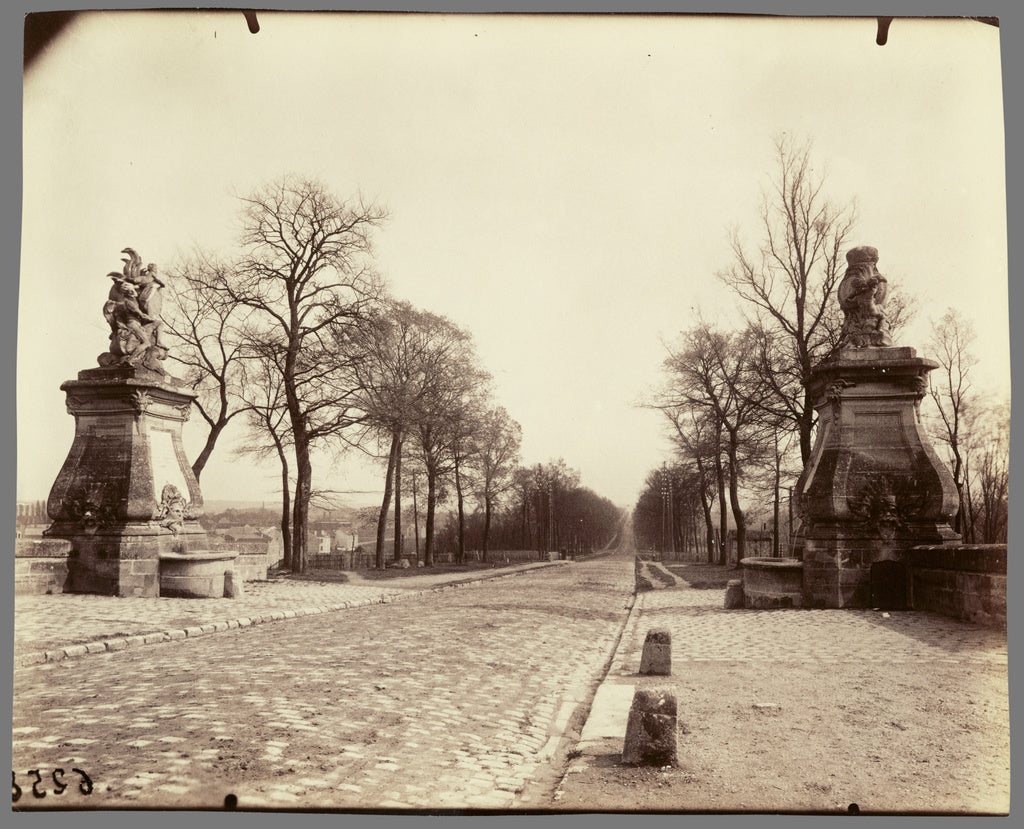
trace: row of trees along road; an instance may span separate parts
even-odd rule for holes
[[[672,448],[673,530],[667,537],[677,545],[695,537],[694,526],[703,523],[708,562],[724,562],[729,512],[735,529],[737,561],[745,555],[747,525],[744,496],[772,504],[774,555],[780,555],[782,491],[793,483],[811,454],[816,414],[803,382],[812,367],[838,349],[843,318],[834,292],[845,271],[845,252],[854,245],[855,203],[837,205],[826,197],[824,176],[813,167],[811,144],[785,136],[776,140],[776,169],[761,199],[759,243],[751,249],[736,227],[730,232],[731,264],[716,276],[739,302],[744,322],[737,328],[724,328],[701,318],[666,346],[662,385],[648,403],[663,413]],[[966,322],[952,310],[936,328],[927,356],[941,363],[930,388],[935,411],[927,412],[935,438],[947,446],[962,502],[956,525],[967,540],[1005,540],[1006,487],[1008,408],[984,407],[969,392],[968,373],[973,362],[965,347]],[[636,507],[634,521],[638,538],[662,549],[664,513],[661,503],[664,472],[650,474]],[[911,300],[898,287],[891,284],[885,313],[895,339],[911,317]]]
[[[462,539],[473,548],[479,548],[486,559],[488,537],[501,549],[556,551],[568,554],[583,554],[600,549],[616,540],[622,517],[622,510],[606,498],[581,485],[578,471],[568,467],[561,458],[544,464],[516,467],[510,476],[502,476],[497,510],[486,506],[487,498],[481,498],[481,508],[469,517],[468,525],[454,512],[442,532],[442,541],[462,549]]]
[[[319,450],[336,456],[351,449],[386,458],[385,488],[378,521],[377,565],[383,567],[385,522],[393,499],[397,558],[400,553],[403,478],[426,484],[425,564],[431,565],[435,510],[452,484],[458,507],[460,561],[464,553],[466,499],[480,499],[488,521],[503,494],[511,488],[518,462],[520,426],[491,400],[488,375],[479,364],[469,333],[442,316],[417,309],[389,295],[372,262],[372,235],[388,217],[385,208],[360,198],[340,199],[316,182],[290,177],[264,186],[242,199],[240,251],[231,259],[198,249],[171,268],[166,328],[183,379],[197,392],[196,408],[207,427],[205,444],[192,467],[198,480],[226,428],[236,419],[245,423],[249,437],[241,453],[280,461],[285,566],[303,572],[307,562],[307,522],[313,491],[313,456]]]

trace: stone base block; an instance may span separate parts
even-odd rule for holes
[[[671,634],[666,628],[648,630],[643,648],[639,672],[642,675],[650,675],[667,676],[671,675]]]
[[[15,555],[15,595],[44,595],[64,592],[68,579],[68,560],[71,550],[70,542],[59,539],[21,539],[16,542]]]
[[[144,597],[157,597],[159,593],[159,559],[161,555],[205,541],[206,533],[197,522],[188,522],[184,530],[175,534],[160,526],[157,521],[145,522],[125,522],[97,532],[81,532],[57,522],[46,531],[47,537],[71,542],[71,552],[68,558],[68,578],[65,592]]]
[[[645,766],[660,766],[675,765],[677,761],[677,709],[675,695],[668,689],[642,689],[635,692],[628,718],[621,762],[626,765]]]
[[[743,588],[743,581],[739,579],[728,580],[726,589],[725,600],[725,609],[734,609],[743,608],[745,604]]]

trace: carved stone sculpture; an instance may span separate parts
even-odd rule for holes
[[[180,491],[172,484],[168,484],[163,487],[161,495],[161,501],[156,516],[160,521],[160,526],[170,529],[175,535],[179,533],[186,518],[192,517],[188,515],[188,503]]]
[[[840,343],[845,347],[889,347],[892,343],[884,311],[884,307],[888,289],[887,280],[877,269],[878,251],[875,247],[864,246],[851,249],[847,254],[848,268],[838,287],[838,299],[845,316]]]
[[[927,375],[939,364],[917,356],[914,347],[893,347],[883,309],[887,289],[886,280],[877,270],[878,251],[872,247],[857,247],[847,253],[849,267],[838,289],[838,299],[845,316],[841,348],[812,368],[803,382],[819,418],[814,447],[795,488],[794,501],[800,523],[793,539],[793,557],[802,561],[801,603],[805,607],[877,607],[882,599],[897,608],[896,596],[906,596],[905,571],[888,565],[904,565],[910,550],[919,545],[953,545],[961,540],[951,527],[959,503],[953,476],[931,445],[917,409],[927,389]]]
[[[122,273],[112,272],[107,275],[114,281],[103,308],[103,315],[111,329],[109,350],[98,357],[98,364],[103,367],[126,365],[144,368],[161,373],[165,372],[162,364],[168,353],[162,337],[162,301],[161,290],[164,285],[153,262],[143,268],[141,257],[131,247],[121,250],[126,256]]]

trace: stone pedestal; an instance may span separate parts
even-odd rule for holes
[[[927,374],[939,364],[916,356],[915,349],[904,347],[845,348],[813,370],[806,384],[819,416],[816,444],[794,492],[801,525],[794,540],[794,555],[803,561],[803,605],[809,607],[872,607],[871,568],[880,562],[902,562],[909,548],[922,544],[956,544],[960,539],[950,526],[958,507],[958,495],[950,472],[931,446],[920,421],[919,405],[927,389]],[[886,579],[901,568],[886,567]]]
[[[181,426],[188,418],[195,395],[174,378],[141,367],[124,367],[81,370],[77,379],[63,383],[68,412],[76,418],[75,436],[69,454],[51,490],[46,508],[53,523],[43,535],[72,542],[67,591],[114,595],[155,597],[159,595],[160,555],[207,548],[206,534],[197,519],[202,509],[201,491],[182,447]]]

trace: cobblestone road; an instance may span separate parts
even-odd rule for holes
[[[245,625],[281,618],[284,613],[306,615],[411,597],[452,584],[474,585],[481,576],[479,572],[463,574],[425,574],[381,580],[366,580],[351,572],[349,583],[330,583],[283,579],[246,583],[243,596],[233,599],[219,598],[183,600],[170,598],[127,598],[82,594],[31,595],[17,596],[14,654],[16,664],[50,661],[84,654],[83,645],[93,645],[101,652],[108,649],[99,643],[122,640],[122,647],[168,639],[160,634],[177,631],[213,632],[213,625],[225,630],[229,621],[248,620]],[[486,571],[486,578],[496,578],[561,564],[543,563]],[[73,648],[68,655],[60,651]]]
[[[558,771],[548,763],[573,708],[588,701],[611,655],[632,600],[634,562],[629,554],[542,569],[457,590],[422,593],[406,600],[299,617],[264,625],[17,668],[14,677],[13,772],[22,793],[16,807],[128,808],[220,808],[231,794],[240,808],[545,808]],[[37,613],[19,610],[19,636],[45,636]],[[89,775],[93,791],[84,795],[79,772]],[[130,599],[120,609],[131,622]]]
[[[969,661],[997,665],[1007,664],[1007,640],[1004,632],[967,624],[935,614],[919,612],[897,612],[886,614],[871,610],[829,609],[793,611],[745,609],[724,610],[724,589],[683,590],[673,589],[640,593],[611,674],[627,676],[637,674],[644,638],[649,628],[666,627],[672,634],[672,662],[702,661],[861,662],[884,658],[887,663],[958,662]]]

